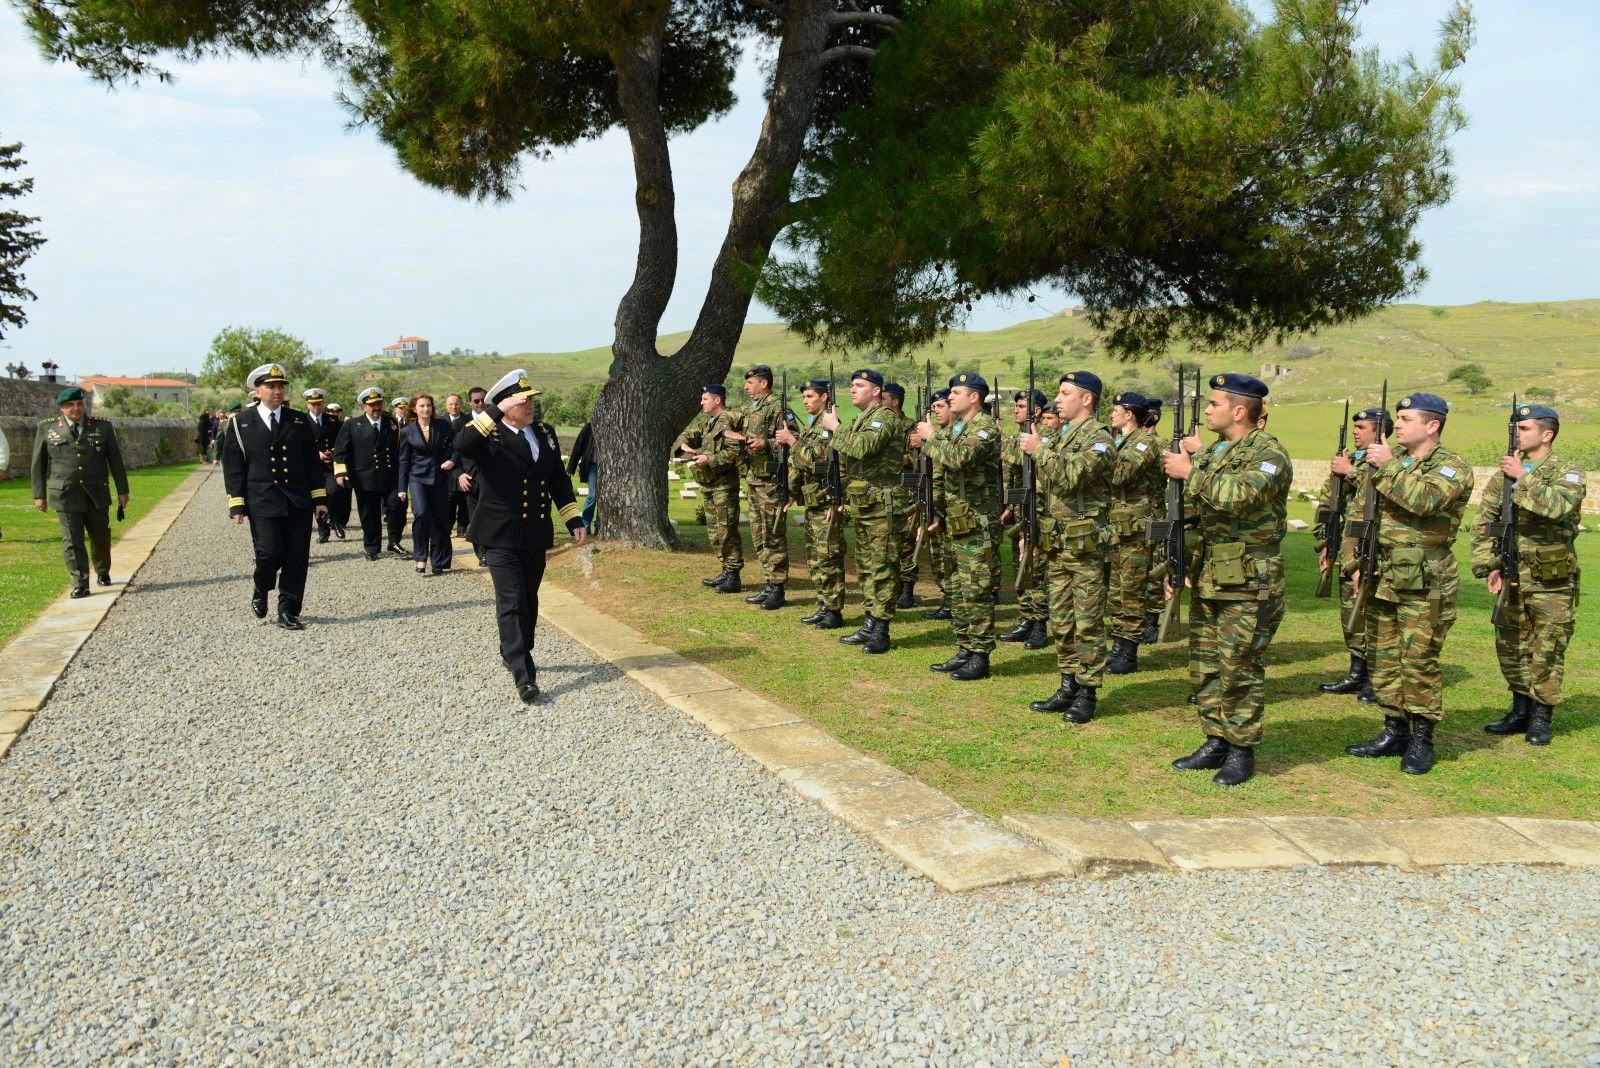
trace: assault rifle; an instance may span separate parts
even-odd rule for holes
[[[835,448],[830,444],[824,466],[823,478],[828,488],[832,505],[829,517],[827,533],[830,542],[842,517],[845,500],[840,457]],[[830,360],[829,371],[828,407],[837,413],[837,402],[834,366]]]
[[[1322,502],[1317,514],[1317,520],[1323,525],[1327,566],[1321,573],[1315,595],[1319,598],[1330,597],[1333,586],[1333,578],[1339,567],[1338,560],[1342,547],[1345,506],[1344,494],[1345,476],[1333,475],[1331,479],[1331,502]],[[1346,398],[1343,419],[1340,426],[1337,455],[1342,456],[1347,448],[1349,421],[1349,402]]]
[[[1157,641],[1163,643],[1176,640],[1183,636],[1181,632],[1182,612],[1181,606],[1187,571],[1186,522],[1184,497],[1185,483],[1183,479],[1169,478],[1166,490],[1166,516],[1162,519],[1151,519],[1148,529],[1148,540],[1154,545],[1159,545],[1166,565],[1166,581],[1172,592],[1165,602],[1159,618]],[[1186,433],[1184,400],[1185,376],[1181,363],[1177,375],[1177,395],[1174,411],[1173,431],[1169,449],[1170,454],[1180,454]],[[1198,395],[1201,384],[1200,372],[1197,367],[1194,387],[1196,395],[1190,409],[1190,423],[1188,429],[1192,429],[1198,417]]]
[[[919,447],[914,469],[914,484],[919,517],[914,546],[913,561],[918,561],[931,526],[936,520],[933,464],[928,442],[924,441]],[[925,364],[925,377],[918,412],[929,424],[937,424],[932,408],[933,398],[933,385],[931,359]]]
[[[1515,481],[1507,478],[1504,482],[1499,521],[1493,528],[1496,541],[1496,550],[1500,560],[1501,587],[1494,605],[1492,620],[1494,626],[1516,628],[1519,621],[1507,610],[1520,585],[1520,565],[1517,538],[1517,510],[1514,503]],[[1517,430],[1518,397],[1514,394],[1508,424],[1508,442],[1507,455],[1515,457],[1518,451]]]
[[[776,461],[769,461],[768,471],[777,478],[777,500],[779,505],[772,530],[774,536],[786,538],[784,524],[791,501],[789,486],[789,446],[778,444],[776,448]],[[788,428],[792,414],[789,410],[787,400],[787,370],[782,373],[778,424],[780,428]]]
[[[1007,504],[1021,509],[1019,514],[1022,531],[1013,592],[1020,594],[1035,554],[1040,531],[1037,503],[1036,467],[1034,457],[1020,450],[1021,460],[1021,486],[1017,492],[1015,501],[1008,499]],[[1031,434],[1036,432],[1033,404],[1035,389],[1035,358],[1030,355],[1028,384],[1025,403],[1025,418],[1023,432]]]
[[[1358,562],[1357,585],[1349,613],[1344,620],[1344,627],[1348,633],[1362,620],[1372,598],[1378,579],[1379,544],[1378,539],[1379,517],[1376,469],[1368,473],[1364,494],[1362,520],[1351,524],[1351,531],[1358,539],[1357,558]],[[1387,412],[1387,380],[1384,379],[1376,429],[1378,444],[1383,442],[1384,417]]]

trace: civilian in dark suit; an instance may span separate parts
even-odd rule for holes
[[[364,551],[369,560],[376,560],[380,552],[385,499],[394,491],[397,441],[396,423],[384,410],[384,396],[380,388],[368,387],[357,396],[364,409],[363,414],[346,420],[341,424],[334,450],[334,473],[339,487],[352,486],[362,527]]]
[[[231,519],[238,524],[249,518],[255,558],[252,610],[258,618],[265,618],[268,592],[279,587],[278,624],[288,630],[304,630],[300,616],[308,567],[313,509],[319,519],[326,515],[323,469],[317,454],[317,439],[308,416],[282,404],[287,380],[281,365],[271,364],[255,368],[246,381],[261,403],[231,420],[223,444],[223,466]]]
[[[456,536],[464,537],[470,515],[468,509],[468,494],[459,487],[456,476],[452,476],[450,480],[451,485],[450,500],[450,525]],[[471,418],[462,409],[462,399],[459,393],[448,394],[445,401],[446,417],[453,436],[458,434]]]
[[[585,422],[578,432],[566,469],[569,475],[577,475],[585,484],[588,491],[582,509],[582,517],[586,528],[591,535],[597,532],[594,516],[597,505],[597,451],[591,422]]]
[[[434,419],[433,396],[422,392],[411,400],[412,420],[401,429],[396,487],[402,500],[410,499],[413,515],[413,558],[418,574],[426,574],[430,561],[435,575],[448,571],[452,562],[450,495],[452,479],[450,473],[454,468],[454,434],[448,420]]]
[[[529,386],[525,371],[519,369],[502,378],[488,393],[489,404],[462,431],[455,445],[459,454],[475,461],[480,495],[468,536],[482,551],[494,585],[501,655],[525,703],[537,701],[536,667],[531,655],[538,610],[538,592],[553,537],[552,507],[558,512],[578,545],[584,543],[585,531],[568,477],[563,472],[553,437],[534,427],[531,399],[538,391]]]
[[[461,455],[458,448],[456,456],[457,466],[457,489],[465,494],[467,514],[467,532],[462,535],[471,542],[470,530],[479,495],[475,479],[476,465],[472,458]],[[487,391],[481,387],[473,387],[469,390],[468,398],[471,411],[468,415],[468,422],[477,415],[485,412]],[[474,552],[480,565],[484,563],[481,551],[473,544]],[[458,429],[456,441],[460,441],[460,433]]]

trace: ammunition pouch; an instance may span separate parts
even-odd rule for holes
[[[1108,520],[1110,532],[1119,539],[1138,535],[1145,526],[1144,520],[1140,513],[1140,509],[1132,505],[1115,505],[1109,509]]]
[[[844,485],[845,504],[850,509],[861,509],[870,507],[875,501],[877,496],[877,490],[869,482],[862,480],[851,480]]]
[[[1081,552],[1098,544],[1098,534],[1100,525],[1095,518],[1083,518],[1061,519],[1053,520],[1053,546],[1055,550]],[[1041,517],[1040,524],[1042,531],[1045,520]]]
[[[1243,542],[1230,542],[1211,545],[1207,554],[1211,580],[1216,586],[1226,588],[1241,587],[1247,584],[1250,578],[1246,546]]]
[[[1576,561],[1565,545],[1540,545],[1532,547],[1530,552],[1523,554],[1521,562],[1528,575],[1540,583],[1550,584],[1567,581],[1576,569]]]
[[[981,520],[978,512],[965,501],[959,498],[953,498],[948,501],[945,517],[945,529],[952,538],[964,538],[979,532],[981,528]]]
[[[1052,518],[1041,516],[1037,520],[1038,532],[1037,543],[1035,547],[1036,551],[1048,553],[1054,550],[1057,544],[1056,534],[1057,522]]]
[[[1390,550],[1381,560],[1381,572],[1397,593],[1419,593],[1428,590],[1429,578],[1425,557],[1425,550],[1421,547],[1397,547]]]

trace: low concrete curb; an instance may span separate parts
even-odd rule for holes
[[[1057,876],[1102,877],[1138,873],[1324,867],[1391,866],[1415,871],[1464,864],[1600,865],[1600,822],[1503,817],[1378,820],[1301,816],[1124,821],[1032,814],[1009,814],[996,823],[882,762],[846,746],[802,717],[687,659],[595,609],[568,590],[547,585],[541,592],[540,616],[787,782],[792,788],[948,891],[958,891]]]
[[[202,467],[193,472],[118,540],[113,547],[112,587],[91,587],[93,596],[74,600],[65,592],[0,650],[0,661],[6,665],[6,673],[0,680],[0,759],[6,755],[49,696],[63,672],[140,569],[214,468]]]

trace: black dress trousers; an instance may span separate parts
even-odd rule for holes
[[[309,564],[313,514],[311,509],[290,508],[287,515],[274,517],[249,516],[255,558],[254,577],[255,587],[262,592],[279,588],[279,612],[297,616],[301,611]]]
[[[369,555],[378,553],[383,546],[384,507],[387,494],[383,491],[372,491],[359,489],[354,490],[355,500],[362,532],[364,550]]]
[[[494,587],[501,656],[518,685],[533,680],[535,671],[532,653],[538,609],[538,594],[546,564],[546,550],[542,548],[531,550],[486,546],[481,550]]]

